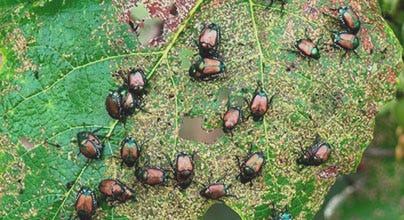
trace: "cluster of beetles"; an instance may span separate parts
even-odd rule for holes
[[[135,175],[140,184],[152,186],[165,185],[170,178],[176,181],[175,186],[184,191],[194,182],[204,186],[200,189],[200,195],[206,199],[219,200],[224,197],[235,197],[235,195],[229,194],[228,190],[232,186],[222,183],[223,178],[205,185],[199,183],[194,180],[195,173],[194,154],[190,155],[184,152],[177,153],[173,162],[168,155],[166,155],[171,167],[171,172],[160,167],[147,164],[140,166],[138,162],[142,152],[142,147],[144,143],[140,144],[133,137],[126,137],[120,144],[120,151],[121,167],[124,163],[128,167],[135,167]],[[125,122],[125,118],[133,114],[137,109],[146,112],[142,107],[143,97],[146,93],[147,79],[142,69],[131,69],[123,71],[118,71],[118,75],[122,78],[124,83],[117,89],[110,92],[106,99],[106,110],[112,118]],[[212,22],[203,28],[199,36],[198,47],[201,59],[192,65],[189,70],[189,75],[195,80],[204,81],[216,79],[225,71],[224,62],[218,58],[218,50],[220,43],[220,27]],[[344,56],[350,51],[354,51],[359,45],[359,40],[356,35],[359,31],[361,23],[357,14],[349,6],[331,10],[338,11],[338,17],[324,13],[325,15],[338,21],[345,30],[338,32],[331,31],[334,46],[345,50]],[[260,175],[266,162],[264,152],[252,152],[250,147],[248,154],[242,158],[236,156],[239,172],[236,178],[243,184],[252,183],[253,179]],[[316,139],[313,144],[306,149],[301,148],[296,163],[305,166],[317,166],[326,162],[331,154],[331,146],[325,142],[317,135]],[[99,184],[98,188],[103,198],[109,201],[125,202],[134,198],[135,191],[117,179],[104,179]],[[86,131],[77,133],[79,150],[84,156],[90,159],[101,159],[104,145],[96,133],[99,129],[91,132]],[[259,81],[258,85],[251,99],[248,103],[249,109],[249,115],[247,119],[252,117],[254,121],[262,121],[271,105],[274,96],[268,97]],[[77,195],[75,208],[80,219],[90,219],[95,213],[97,205],[97,200],[94,192],[89,188],[81,188]],[[242,106],[232,106],[228,103],[227,109],[222,118],[224,132],[231,132],[243,119]],[[306,30],[306,39],[300,39],[295,42],[295,46],[298,51],[291,51],[300,53],[302,56],[317,59],[321,58],[318,46],[308,36]],[[273,203],[271,218],[279,220],[294,219],[285,208],[277,212]],[[173,178],[168,174],[173,172]]]

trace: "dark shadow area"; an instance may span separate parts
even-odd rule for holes
[[[237,213],[235,212],[229,207],[222,203],[216,203],[210,207],[202,219],[205,220],[241,220],[241,219]]]

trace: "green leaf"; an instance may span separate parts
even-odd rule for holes
[[[0,7],[0,52],[2,56],[0,94],[1,133],[0,142],[1,203],[0,214],[5,219],[35,218],[66,219],[76,215],[74,208],[75,196],[81,186],[90,186],[95,192],[102,178],[119,178],[137,191],[137,201],[111,206],[104,202],[97,210],[97,217],[104,219],[174,218],[179,219],[194,219],[203,215],[211,204],[199,196],[200,186],[194,183],[184,192],[174,189],[172,180],[167,187],[145,188],[134,178],[134,170],[119,165],[119,142],[128,134],[141,141],[148,140],[141,163],[148,161],[153,165],[168,167],[164,154],[172,156],[178,151],[197,152],[196,181],[206,184],[210,176],[215,179],[225,176],[225,184],[233,184],[228,193],[238,196],[225,198],[225,202],[245,219],[270,217],[272,201],[279,210],[288,205],[290,213],[297,219],[309,219],[313,217],[335,178],[321,179],[317,173],[336,166],[340,173],[354,173],[366,147],[370,143],[377,109],[393,98],[396,77],[402,69],[401,48],[392,31],[381,18],[376,1],[353,1],[349,4],[359,15],[364,24],[358,36],[361,44],[357,51],[359,56],[351,55],[344,57],[340,66],[341,50],[325,46],[318,61],[306,59],[284,49],[292,49],[295,39],[303,38],[306,27],[314,41],[322,37],[325,42],[331,43],[327,29],[341,30],[338,24],[320,12],[333,13],[328,9],[340,6],[320,1],[294,1],[286,4],[282,14],[278,2],[268,9],[265,1],[239,0],[202,2],[176,1],[178,15],[170,15],[171,1],[144,3],[150,20],[157,19],[164,22],[164,36],[145,42],[154,47],[142,47],[135,33],[130,30],[126,16],[128,10],[137,6],[124,0],[104,1],[64,1],[55,0],[30,3],[5,2]],[[259,79],[269,95],[276,94],[271,110],[262,122],[245,121],[233,131],[234,135],[226,134],[212,144],[183,139],[178,134],[186,117],[202,118],[201,133],[222,127],[221,116],[226,110],[227,93],[233,99],[251,98]],[[113,77],[113,72],[131,67],[144,68],[151,83],[144,108],[152,114],[140,112],[128,118],[125,125],[108,117],[104,104],[109,90],[116,89],[122,81]],[[212,22],[220,25],[222,32],[220,55],[228,68],[222,79],[211,82],[198,82],[190,80],[187,69],[198,57],[196,41],[202,26]],[[235,178],[239,171],[235,159],[236,155],[245,156],[250,146],[265,151],[267,160],[262,175],[253,181],[253,186],[240,184]],[[334,152],[326,164],[301,170],[296,164],[296,151],[311,144],[317,134],[331,144]],[[98,134],[107,136],[103,160],[88,161],[79,153],[75,137],[79,131],[103,128]],[[46,143],[58,143],[59,147]]]

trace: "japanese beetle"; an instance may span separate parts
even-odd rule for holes
[[[117,200],[121,202],[125,202],[133,197],[134,193],[133,189],[130,188],[118,180],[110,179],[104,179],[106,180],[102,180],[99,184],[99,191],[106,196],[112,198],[112,200]]]
[[[81,153],[86,157],[90,159],[99,159],[101,158],[104,146],[103,144],[98,137],[94,134],[98,129],[96,131],[92,132],[84,131],[86,132],[79,132],[77,135],[77,139],[80,152]]]
[[[228,107],[227,111],[225,113],[222,118],[223,126],[223,131],[226,132],[230,132],[232,135],[232,131],[238,123],[239,124],[242,120],[242,112],[241,107],[237,106],[231,106],[233,107]]]
[[[168,179],[168,175],[165,170],[159,167],[144,166],[144,167],[136,169],[135,174],[136,177],[141,183],[146,184],[151,186],[162,185],[166,183]]]
[[[353,51],[357,56],[357,54],[355,50],[359,45],[359,40],[357,36],[351,33],[347,32],[331,32],[332,34],[333,45],[344,50],[345,50],[345,52],[341,57],[340,63],[342,63],[342,59],[349,51]]]
[[[199,52],[202,57],[212,57],[216,56],[217,51],[220,44],[220,27],[217,25],[213,23],[210,24],[204,27],[200,34],[198,44]]]
[[[240,179],[241,184],[244,184],[248,182],[250,182],[250,186],[252,186],[252,180],[256,177],[261,173],[263,167],[266,163],[265,157],[263,152],[258,152],[252,153],[250,148],[247,156],[243,158],[242,163],[240,163],[240,159],[236,155],[236,157],[240,171],[239,175],[235,178]]]
[[[127,80],[129,89],[135,93],[140,95],[144,93],[145,93],[145,88],[147,85],[147,80],[143,70],[139,69],[131,69],[128,75],[128,79]]]
[[[329,158],[332,150],[329,144],[325,142],[317,142],[305,150],[301,149],[300,157],[296,160],[297,164],[300,164],[308,166],[318,166],[326,162]]]
[[[136,164],[135,163],[137,164],[139,158],[142,150],[141,145],[138,145],[135,139],[131,137],[127,137],[122,141],[120,145],[121,145],[120,153],[122,161],[121,166],[122,166],[124,162],[128,167],[132,167]]]
[[[288,49],[288,51],[298,53],[302,56],[304,57],[308,57],[317,60],[320,58],[320,50],[318,47],[319,41],[323,38],[319,38],[315,44],[312,39],[311,39],[308,34],[308,30],[306,27],[305,32],[305,39],[299,39],[295,41],[294,46],[298,51]]]
[[[141,69],[135,69],[131,68],[127,71],[125,71],[119,70],[118,73],[120,76],[124,81],[129,91],[130,91],[139,96],[143,95],[145,93],[145,89],[147,85],[147,80],[143,70]],[[127,72],[127,75],[124,74]]]
[[[356,35],[359,31],[361,26],[361,22],[358,15],[349,7],[347,6],[343,6],[345,7],[341,7],[338,9],[331,9],[337,11],[338,11],[338,18],[336,18],[330,15],[323,13],[324,14],[330,17],[339,21],[341,26],[347,29],[348,32]]]
[[[253,97],[250,102],[249,104],[250,116],[252,116],[254,121],[262,121],[265,114],[268,110],[272,103],[272,102],[274,95],[268,100],[268,98],[262,87],[262,85],[260,81],[258,81],[258,86],[255,91]]]
[[[283,210],[279,211],[276,210],[275,207],[274,203],[272,203],[271,216],[273,220],[293,220],[293,216],[289,213],[288,212],[288,207],[286,206]]]
[[[179,189],[184,190],[189,187],[189,186],[192,182],[195,174],[194,171],[195,167],[193,162],[195,153],[191,156],[183,152],[176,153],[176,157],[173,165],[170,160],[170,162],[171,166],[174,171],[174,177],[177,182],[177,185],[181,188]]]
[[[225,66],[223,62],[221,60],[211,57],[213,58],[204,58],[198,61],[190,67],[189,71],[189,75],[195,79],[200,80],[206,81],[207,80],[211,80],[216,78],[222,74],[225,70]]]
[[[228,189],[233,185],[226,185],[222,183],[220,183],[221,179],[220,179],[213,183],[211,185],[210,181],[208,185],[203,187],[204,188],[200,190],[200,195],[206,199],[219,200],[224,197],[237,197],[234,195],[228,194]]]
[[[81,188],[76,197],[75,208],[76,211],[78,216],[81,220],[91,220],[96,211],[97,205],[95,194],[88,188]]]
[[[123,108],[122,99],[122,95],[120,89],[112,91],[111,90],[107,97],[105,103],[106,109],[108,113],[112,118],[121,120],[125,118],[125,114]]]

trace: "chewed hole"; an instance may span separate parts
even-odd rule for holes
[[[220,138],[224,135],[224,133],[222,129],[214,129],[210,131],[207,131],[202,128],[202,117],[191,118],[189,117],[184,117],[182,123],[180,127],[179,136],[184,139],[189,140],[193,140],[201,143],[212,144],[213,144]]]
[[[213,205],[212,205],[205,214],[202,219],[205,220],[220,220],[224,219],[233,220],[241,220],[241,217],[234,211],[229,207],[222,203],[217,203]]]

